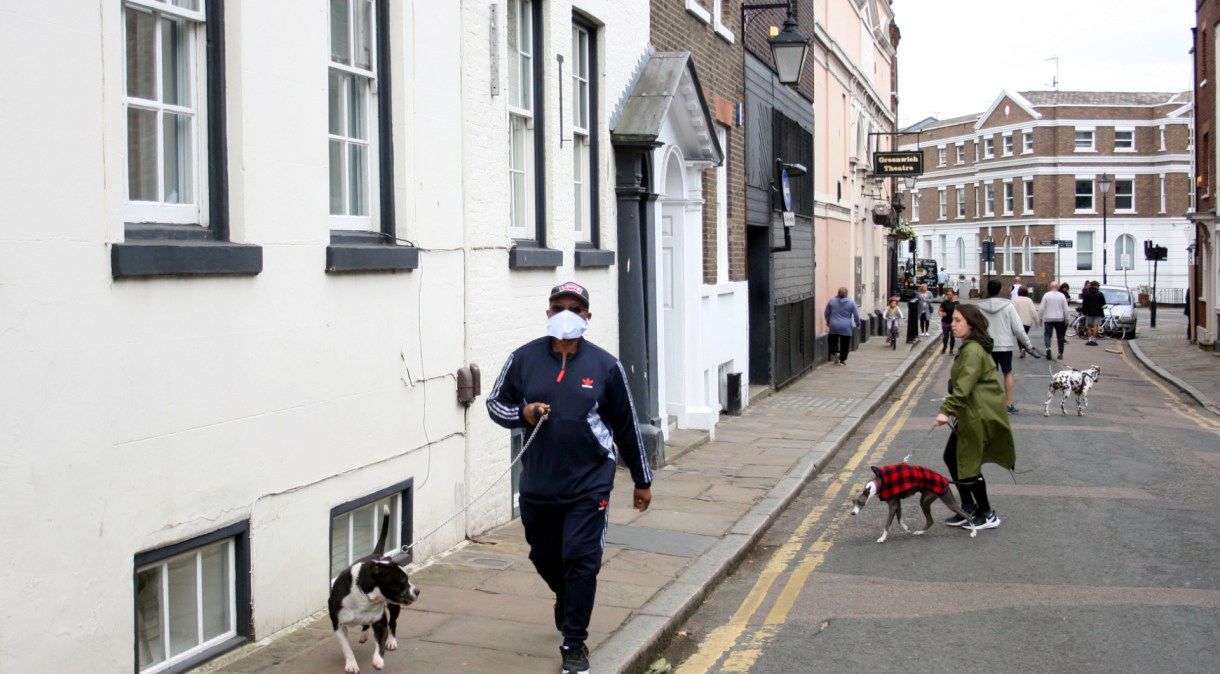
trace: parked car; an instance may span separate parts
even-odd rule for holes
[[[1115,334],[1124,331],[1126,338],[1135,338],[1137,330],[1136,296],[1128,287],[1104,285],[1099,288],[1105,297],[1107,309],[1115,319],[1115,328],[1109,332]]]

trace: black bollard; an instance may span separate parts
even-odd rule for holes
[[[906,344],[912,344],[917,341],[918,331],[918,312],[919,300],[917,298],[908,302],[907,323],[907,335]]]

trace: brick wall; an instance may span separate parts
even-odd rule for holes
[[[704,95],[716,121],[726,128],[727,198],[729,281],[746,280],[744,192],[745,188],[744,130],[734,120],[735,104],[743,100],[743,53],[740,35],[739,2],[723,1],[721,23],[736,39],[731,43],[710,24],[688,11],[685,2],[678,0],[652,0],[651,42],[658,51],[688,51],[692,53]],[[703,281],[713,285],[717,280],[717,245],[718,169],[707,169],[703,176]],[[710,11],[713,3],[703,1],[702,6]]]

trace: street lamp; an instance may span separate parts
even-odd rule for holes
[[[1112,185],[1112,181],[1108,174],[1103,174],[1097,183],[1102,194],[1103,236],[1103,266],[1102,264],[1103,278],[1102,283],[1106,285],[1107,281],[1108,240],[1107,231],[1107,220],[1106,197]]]
[[[782,84],[791,85],[799,82],[809,45],[809,39],[802,35],[797,28],[797,23],[794,17],[791,1],[782,3],[744,4],[741,7],[741,17],[744,35],[747,24],[746,12],[769,9],[786,8],[787,16],[781,31],[769,38],[768,42],[771,48],[773,62],[777,71],[778,79]]]

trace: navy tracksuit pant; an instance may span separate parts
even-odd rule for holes
[[[608,524],[608,494],[584,499],[569,504],[549,505],[530,503],[522,499],[519,504],[521,517],[530,551],[529,558],[542,578],[556,595],[565,616],[562,631],[565,645],[574,645],[586,641],[596,592],[596,578],[600,569]]]

